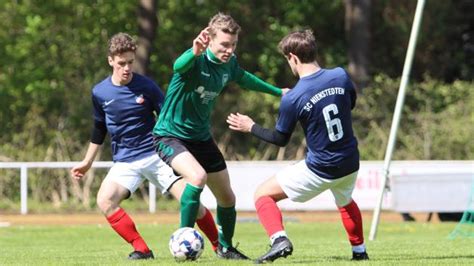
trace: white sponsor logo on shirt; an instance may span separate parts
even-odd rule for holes
[[[199,86],[199,87],[195,89],[195,92],[199,94],[200,94],[201,102],[203,104],[209,104],[209,102],[215,99],[219,94],[219,93],[211,91],[207,91],[204,86]]]

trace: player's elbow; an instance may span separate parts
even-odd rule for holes
[[[274,142],[274,144],[280,147],[284,147],[289,143],[287,142]]]
[[[276,144],[276,145],[282,147],[284,147],[290,142],[287,140],[283,141],[282,141]]]
[[[278,146],[283,147],[287,145],[289,143],[290,137],[289,135],[276,131],[274,131],[273,137],[274,141],[273,143]]]

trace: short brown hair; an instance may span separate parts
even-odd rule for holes
[[[137,48],[137,46],[136,42],[129,34],[120,32],[112,36],[109,41],[108,46],[108,55],[112,57],[116,55],[121,54],[127,52],[135,52]]]
[[[307,29],[308,30],[303,30],[297,31],[290,33],[281,40],[278,46],[279,50],[283,55],[287,56],[291,53],[297,56],[302,63],[310,63],[316,61],[317,51],[317,47],[316,43],[315,38],[311,30]]]
[[[234,19],[229,15],[219,12],[219,13],[213,16],[210,20],[208,25],[209,27],[209,32],[212,38],[216,35],[218,30],[233,35],[237,35],[240,31],[240,27]]]

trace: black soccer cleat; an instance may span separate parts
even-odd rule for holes
[[[133,260],[143,260],[154,259],[154,256],[152,251],[150,250],[149,252],[145,253],[138,251],[133,251],[133,252],[129,254],[128,259]]]
[[[250,258],[245,255],[238,250],[234,247],[230,247],[226,248],[219,244],[217,249],[216,252],[217,257],[222,259],[239,260],[249,260]]]
[[[281,236],[283,237],[278,237],[273,243],[271,246],[270,250],[255,261],[256,264],[260,264],[268,262],[272,262],[277,259],[281,257],[282,257],[286,258],[287,256],[292,254],[293,250],[293,246],[289,239],[287,237]]]
[[[360,253],[354,252],[353,251],[353,255],[352,260],[354,261],[369,260],[368,254],[365,252]]]

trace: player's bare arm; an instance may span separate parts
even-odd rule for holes
[[[71,176],[76,180],[79,180],[84,177],[85,173],[89,170],[97,154],[100,147],[100,144],[90,143],[88,149],[84,158],[80,163],[73,167],[70,171]]]
[[[202,54],[207,48],[209,44],[210,40],[209,31],[209,27],[208,27],[204,29],[200,32],[200,33],[193,41],[193,54],[196,56],[198,56]]]

